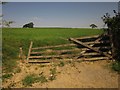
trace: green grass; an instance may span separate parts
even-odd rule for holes
[[[11,58],[16,58],[16,54],[17,55],[19,51],[19,47],[22,46],[25,52],[24,51],[25,55],[28,51],[29,45],[31,40],[32,41],[34,42],[33,45],[36,46],[41,46],[52,45],[68,43],[70,42],[64,39],[67,39],[71,37],[76,37],[92,35],[100,34],[104,31],[96,29],[83,29],[79,28],[81,29],[63,28],[36,28],[30,29],[26,28],[22,29],[24,28],[3,28],[2,32],[3,36],[2,41],[3,39],[3,53],[7,54],[4,58],[11,56],[13,57]]]
[[[23,85],[26,86],[30,86],[35,82],[35,78],[34,77],[36,76],[32,75],[29,75],[25,77],[22,81]]]
[[[23,85],[26,86],[31,86],[33,83],[38,82],[44,83],[48,81],[47,80],[46,78],[43,74],[39,76],[31,75],[27,75],[22,81]]]
[[[10,74],[6,74],[2,76],[2,80],[5,81],[3,80],[8,79],[12,77],[14,75]]]
[[[9,68],[8,66],[10,66],[11,69],[12,67],[9,62],[13,61],[17,61],[15,60],[18,59],[19,49],[19,47],[23,47],[23,52],[26,56],[27,55],[30,42],[31,41],[33,41],[33,47],[44,46],[50,45],[54,45],[70,43],[70,42],[65,39],[67,39],[71,37],[75,37],[88,36],[93,35],[100,34],[104,31],[97,29],[90,29],[74,28],[32,28],[34,29],[28,28],[3,28],[2,31],[2,45],[3,43],[2,47],[3,57],[2,56],[3,60],[3,66],[5,65]],[[16,65],[14,64],[16,63],[12,64],[12,65]]]
[[[9,60],[6,59],[2,61],[2,66],[4,67],[3,71],[7,73],[12,72],[14,72],[14,68],[15,70],[17,66],[17,63],[15,59],[7,59]]]

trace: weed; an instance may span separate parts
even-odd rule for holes
[[[66,62],[70,64],[73,62],[71,61]]]
[[[3,60],[3,64],[2,64],[4,68],[5,66],[5,69],[3,71],[7,73],[12,72],[13,72],[13,71],[17,66],[16,60],[13,59],[9,60]]]
[[[41,77],[37,77],[35,78],[36,82],[41,82],[42,83],[47,82],[47,80],[45,76],[43,75],[39,76]]]
[[[56,68],[52,68],[54,69],[50,69],[50,75],[49,80],[51,80],[52,81],[56,79]]]
[[[55,75],[56,73],[56,68],[52,68],[54,69],[50,69],[50,74]]]
[[[56,75],[51,75],[49,78],[50,81],[52,81],[56,79]]]
[[[2,80],[4,81],[5,79],[9,79],[14,75],[10,74],[6,74],[2,76]]]
[[[119,74],[120,72],[120,62],[115,62],[113,63],[112,64],[112,69],[118,72]]]
[[[29,75],[27,76],[22,80],[23,84],[23,85],[27,86],[31,86],[33,83],[37,82],[41,82],[42,83],[47,82],[47,81],[46,77],[42,74],[41,75],[37,77],[38,76],[33,75]]]
[[[16,67],[18,68],[15,68],[14,73],[20,73],[21,72],[21,68],[20,67]]]
[[[46,66],[41,64],[40,67],[44,67]]]
[[[82,60],[80,61],[81,60],[76,61],[79,63],[84,62]]]
[[[58,63],[58,66],[63,67],[65,65],[63,61],[60,61],[59,65]]]
[[[25,77],[22,81],[23,85],[27,86],[31,86],[35,81],[35,76],[33,75],[29,75]]]

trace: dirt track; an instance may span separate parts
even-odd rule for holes
[[[62,67],[56,66],[57,73],[56,78],[55,80],[46,82],[47,83],[43,83],[37,82],[39,83],[33,83],[31,87],[34,88],[118,88],[118,74],[115,72],[111,70],[109,66],[110,62],[106,61],[98,61],[96,62],[77,62],[70,64],[64,64],[66,65]],[[21,63],[19,63],[20,68],[21,66],[21,71],[20,73],[16,73],[12,78],[3,82],[3,87],[7,87],[11,85],[14,85],[11,87],[24,87],[21,82],[23,78],[27,75],[32,74],[41,74],[39,73],[44,72],[44,74],[47,78],[49,75],[50,68],[52,68],[55,66],[49,65],[41,68],[39,64],[35,65],[35,64],[30,65]]]

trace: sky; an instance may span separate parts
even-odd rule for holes
[[[110,13],[111,16],[113,16],[113,10],[118,10],[118,3],[116,2],[9,2],[2,6],[3,19],[10,21],[15,21],[15,23],[10,26],[13,27],[21,27],[25,24],[31,22],[33,22],[35,27],[65,27],[82,28],[88,28],[90,24],[94,23],[95,24],[100,28],[102,28],[104,24],[101,18],[105,13]]]

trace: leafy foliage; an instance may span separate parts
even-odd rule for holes
[[[9,21],[3,20],[2,23],[3,27],[6,26],[6,27],[10,27],[11,24],[16,23],[13,21]]]
[[[112,44],[111,43],[112,49],[112,55],[115,60],[120,61],[120,37],[119,39],[120,31],[120,13],[117,13],[114,9],[113,11],[115,15],[112,17],[111,18],[109,13],[106,13],[102,18],[102,19],[106,26],[107,25],[108,26],[107,33],[110,37]]]
[[[112,63],[112,69],[119,72],[120,74],[120,62],[116,62]]]

